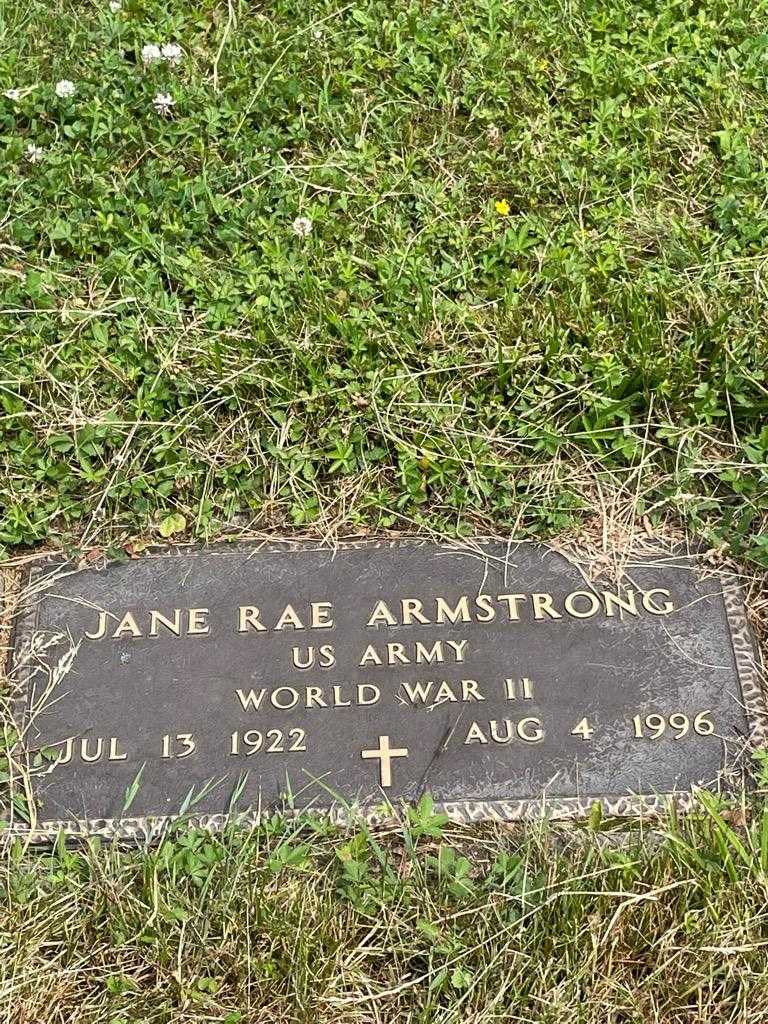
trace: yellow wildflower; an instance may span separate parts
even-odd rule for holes
[[[501,216],[506,216],[510,213],[510,208],[509,204],[506,199],[496,200],[494,205],[497,213]]]

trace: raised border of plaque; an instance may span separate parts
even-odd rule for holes
[[[290,807],[240,810],[229,813],[135,816],[38,821],[28,825],[16,819],[0,835],[20,836],[34,843],[49,843],[59,834],[145,841],[155,839],[179,818],[197,827],[219,831],[232,821],[244,826],[256,826],[264,817],[279,813],[287,817],[321,815],[338,824],[363,819],[371,823],[391,822],[401,810],[383,796],[378,802],[365,804],[336,803],[316,804],[295,810]],[[456,823],[488,821],[517,822],[547,818],[555,820],[586,818],[597,804],[605,817],[658,817],[673,807],[684,812],[693,808],[696,793],[682,789],[659,793],[593,794],[587,797],[546,797],[533,799],[436,801],[434,807]],[[652,555],[686,559],[689,571],[703,570],[719,580],[749,734],[736,761],[746,777],[746,759],[753,749],[768,748],[768,701],[763,687],[757,644],[747,618],[742,588],[735,573],[698,563],[696,554],[675,546],[659,544],[629,557],[631,566]],[[562,556],[563,552],[542,542],[486,536],[451,542],[423,538],[405,537],[340,541],[334,544],[310,540],[285,540],[221,542],[205,546],[155,546],[146,549],[138,558],[147,559],[189,557],[236,551],[255,556],[262,552],[335,551],[366,548],[385,549],[434,545],[459,553],[487,543],[507,543],[511,552],[524,545],[532,545]],[[12,624],[8,677],[12,682],[11,707],[21,735],[27,722],[27,689],[32,673],[18,660],[38,628],[39,601],[19,613]],[[63,569],[79,570],[73,563],[52,555],[19,574],[32,594],[44,592],[46,579]]]

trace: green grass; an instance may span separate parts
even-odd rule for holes
[[[376,832],[339,832],[319,821],[300,828],[275,820],[251,832],[233,831],[222,838],[183,829],[141,856],[107,848],[63,849],[30,861],[18,847],[10,851],[0,871],[0,1001],[8,1021],[141,1022],[265,1021],[346,1024],[376,1022],[535,1022],[539,1024],[717,1024],[768,1020],[768,977],[764,965],[768,936],[768,809],[757,804],[745,830],[707,802],[696,817],[652,833],[637,828],[618,845],[612,831],[485,827],[471,836],[423,813],[408,824]]]
[[[116,549],[148,539],[299,530],[330,537],[381,529],[455,536],[477,531],[543,537],[579,532],[608,541],[635,529],[686,531],[749,568],[760,607],[760,577],[768,566],[768,396],[765,271],[768,242],[768,1],[398,0],[161,3],[127,0],[116,14],[104,2],[0,0],[0,93],[19,88],[19,98],[0,97],[0,553],[43,544]],[[339,1022],[551,1022],[559,1024],[685,1024],[768,1021],[766,886],[768,877],[768,813],[759,801],[745,824],[741,809],[704,805],[692,819],[651,833],[639,826],[456,830],[426,817],[370,834],[275,822],[220,838],[181,830],[153,850],[63,849],[35,857],[6,840],[0,864],[0,1019],[4,1022]],[[180,43],[181,63],[141,65],[145,44]],[[157,92],[175,100],[168,118],[153,109]],[[58,98],[54,84],[71,79],[76,94]],[[298,216],[313,223],[305,238],[291,229]]]
[[[226,529],[431,530],[448,535],[488,528],[544,536],[577,526],[598,511],[625,527],[644,515],[654,525],[671,516],[742,558],[768,565],[765,293],[768,4],[743,0],[563,3],[546,0],[334,3],[281,0],[269,5],[126,1],[117,15],[103,2],[3,2],[0,83],[24,91],[18,102],[0,97],[0,279],[3,285],[0,463],[9,493],[0,513],[0,542],[11,548],[43,541],[112,545],[173,530],[208,538]],[[141,66],[141,46],[170,40],[183,46],[181,64]],[[151,104],[157,91],[174,97],[172,117],[160,117]],[[74,97],[57,99],[53,84],[64,77],[76,83]],[[302,239],[290,229],[297,215],[311,218],[314,230]],[[30,143],[45,149],[35,164],[24,157]]]

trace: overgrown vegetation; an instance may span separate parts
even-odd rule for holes
[[[3,4],[0,82],[21,95],[0,97],[3,318],[0,457],[7,494],[0,517],[0,542],[12,547],[51,539],[113,545],[162,531],[211,536],[234,523],[253,529],[305,526],[329,533],[372,527],[454,533],[487,527],[543,536],[569,527],[601,505],[623,522],[673,513],[714,544],[766,566],[766,454],[768,450],[764,264],[768,225],[765,202],[768,47],[766,2],[670,0],[560,3],[547,0],[427,2],[277,0],[269,5],[125,1],[117,12],[103,1]],[[143,46],[171,41],[183,48],[180,63],[142,61]],[[164,117],[152,105],[158,92],[175,102]],[[309,235],[293,234],[296,217],[311,219]],[[74,82],[74,96],[55,95],[61,78]]]
[[[709,799],[689,821],[669,821],[656,836],[637,828],[616,846],[610,832],[561,831],[533,824],[523,830],[488,827],[472,835],[450,828],[424,804],[404,825],[383,832],[339,832],[319,820],[300,828],[276,819],[251,832],[233,831],[222,838],[183,829],[140,857],[110,848],[59,849],[31,861],[16,846],[2,870],[4,912],[0,920],[0,992],[8,1020],[102,1022],[238,1021],[349,1022],[390,1021],[452,1022],[535,1021],[544,1024],[637,1024],[690,1022],[761,1021],[768,1019],[766,880],[768,876],[768,812],[759,804],[745,830],[732,824],[742,810],[721,813]]]
[[[326,537],[372,529],[551,536],[599,516],[602,533],[678,522],[760,574],[768,567],[768,393],[766,324],[768,4],[765,0],[593,0],[386,0],[161,3],[156,0],[0,0],[0,552],[42,543],[118,549],[158,536],[216,538],[223,532],[307,529]],[[64,848],[36,857],[6,839],[0,874],[0,1009],[8,1022],[333,1021],[632,1023],[766,1021],[768,814],[763,806],[718,806],[708,799],[691,819],[648,832],[646,826],[453,830],[424,803],[404,824],[372,833],[276,821],[216,838],[181,827],[156,849]]]

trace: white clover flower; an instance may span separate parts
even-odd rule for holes
[[[110,11],[114,14],[118,13],[122,9],[122,5],[120,0],[110,0],[109,5]]]
[[[20,89],[16,88],[12,88],[5,91],[3,95],[8,99],[15,102],[21,99],[22,94]]]
[[[318,41],[323,38],[323,31],[319,28],[315,28],[312,33],[314,39]]]
[[[43,158],[44,152],[44,148],[33,143],[28,143],[26,150],[26,156],[29,162],[33,163],[37,163]]]
[[[182,56],[182,49],[177,43],[166,43],[161,48],[161,55],[164,60],[171,64],[178,64]]]
[[[60,98],[69,98],[75,94],[76,88],[72,81],[64,79],[57,82],[55,86],[55,93]]]
[[[307,237],[311,232],[313,227],[312,222],[308,217],[299,216],[295,218],[292,224],[292,232],[299,237]]]
[[[175,105],[175,101],[170,94],[166,94],[158,92],[154,98],[153,103],[157,113],[163,116],[168,116]]]
[[[162,58],[160,47],[155,44],[150,43],[143,46],[141,52],[142,62],[147,65],[160,61]]]

